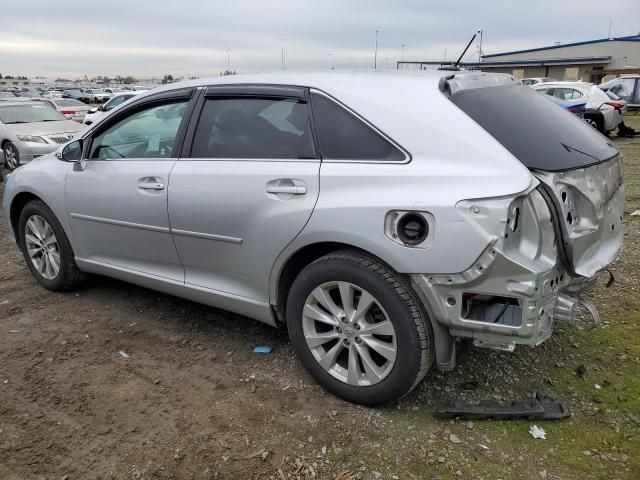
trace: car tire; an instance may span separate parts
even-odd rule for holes
[[[39,200],[32,200],[25,205],[20,214],[18,225],[18,235],[20,247],[26,262],[32,274],[39,283],[46,288],[53,291],[67,291],[77,286],[84,279],[85,274],[78,269],[72,247],[61,225],[53,213],[45,203]],[[58,267],[56,272],[56,258]],[[41,265],[40,269],[37,265]]]
[[[589,117],[585,117],[585,121],[588,125],[602,133],[604,133],[604,123],[602,119],[595,116],[587,116]]]
[[[323,256],[303,269],[294,281],[289,292],[286,309],[287,326],[293,347],[304,366],[320,385],[330,392],[350,402],[366,405],[377,405],[397,401],[406,395],[423,379],[434,361],[434,337],[430,321],[408,280],[378,259],[356,250],[342,250]]]
[[[5,165],[8,169],[13,170],[20,166],[20,155],[18,150],[12,142],[6,141],[3,146],[3,151],[5,159]]]

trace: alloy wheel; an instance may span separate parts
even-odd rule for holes
[[[18,167],[18,152],[16,148],[13,144],[7,143],[4,148],[5,162],[8,167],[13,170]]]
[[[302,323],[304,336],[308,347],[316,360],[330,375],[344,383],[355,386],[366,386],[373,385],[383,380],[392,371],[397,355],[397,345],[396,334],[393,324],[380,304],[368,291],[349,282],[337,281],[322,284],[313,290],[305,302]]]
[[[44,278],[48,280],[52,280],[56,278],[60,271],[60,252],[58,242],[54,232],[48,222],[38,215],[32,215],[27,221],[25,225],[25,242],[28,254],[31,261],[38,273]]]

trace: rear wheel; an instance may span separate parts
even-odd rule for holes
[[[425,375],[433,361],[433,335],[430,324],[408,282],[386,265],[374,258],[356,251],[345,250],[327,255],[307,266],[296,278],[289,293],[286,312],[288,329],[294,347],[304,366],[325,389],[346,400],[367,405],[381,404],[398,400],[411,391]]]
[[[83,279],[83,275],[78,268],[75,262],[74,254],[68,239],[58,220],[46,204],[38,200],[33,200],[25,205],[21,213],[19,221],[19,231],[20,246],[27,265],[37,281],[47,289],[57,291],[65,291],[73,288]]]
[[[19,153],[17,149],[14,144],[9,141],[4,143],[3,149],[6,167],[12,170],[16,169],[20,164],[20,158]]]
[[[600,119],[596,117],[588,116],[590,117],[585,117],[584,121],[590,126],[595,129],[603,133],[604,133],[604,122]]]

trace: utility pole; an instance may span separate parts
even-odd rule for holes
[[[230,49],[226,49],[227,57],[227,71],[230,71]]]
[[[328,53],[329,59],[329,69],[332,70],[333,70],[332,57],[332,53]]]
[[[405,53],[405,47],[409,46],[405,44],[402,44],[401,47],[401,61],[404,62],[405,58],[404,51]]]
[[[377,69],[377,61],[378,43],[378,30],[376,30],[375,33],[375,40],[374,59],[374,70]]]

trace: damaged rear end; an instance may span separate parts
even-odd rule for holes
[[[513,350],[516,344],[536,345],[550,337],[555,321],[576,322],[578,310],[585,310],[592,326],[600,321],[595,307],[582,297],[618,256],[622,246],[622,223],[624,192],[621,155],[608,140],[581,120],[553,104],[531,89],[521,86],[510,76],[462,73],[441,79],[441,89],[445,95],[500,143],[532,173],[532,184],[528,190],[514,196],[463,200],[457,206],[460,214],[486,237],[489,245],[469,270],[451,275],[414,275],[414,285],[441,324],[454,336],[471,337],[476,346]]]

